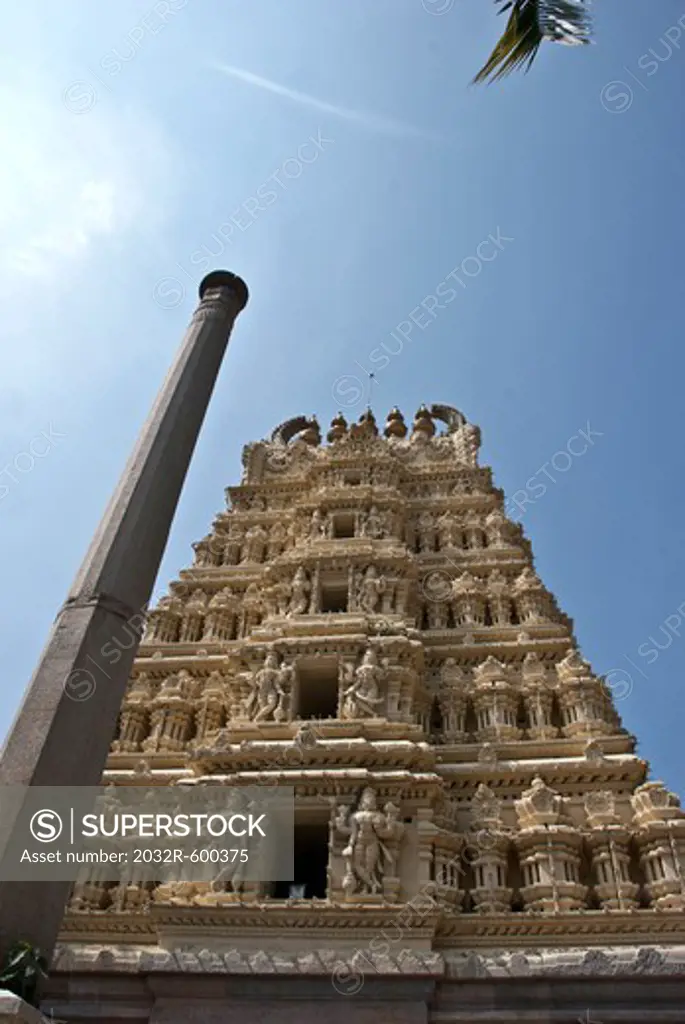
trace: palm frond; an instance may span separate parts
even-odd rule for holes
[[[547,40],[567,45],[580,45],[590,42],[591,27],[587,0],[495,0],[501,14],[510,11],[509,18],[504,32],[486,63],[474,79],[474,83],[499,79],[524,65],[525,72],[529,69],[543,41]]]

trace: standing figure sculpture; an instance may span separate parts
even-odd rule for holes
[[[425,511],[420,514],[417,523],[417,530],[419,541],[419,549],[421,553],[428,553],[436,550],[437,527],[434,515],[430,511]]]
[[[320,509],[316,509],[311,516],[309,535],[312,540],[320,539],[326,536],[327,522],[327,517],[322,513]]]
[[[361,665],[356,668],[350,664],[344,665],[342,680],[343,685],[341,714],[343,719],[355,719],[377,715],[377,708],[384,703],[384,698],[379,691],[379,685],[385,672],[378,664],[377,656],[373,648],[369,648],[364,655]]]
[[[297,571],[293,579],[292,588],[292,593],[289,610],[290,615],[299,615],[307,613],[309,606],[309,595],[311,589],[307,574],[301,565]]]
[[[376,506],[372,506],[368,514],[363,521],[361,532],[362,536],[372,539],[383,539],[386,535],[386,520],[384,515],[379,512]]]
[[[267,543],[267,532],[259,523],[249,529],[245,535],[242,561],[260,563],[263,561]]]
[[[268,558],[272,559],[280,556],[285,548],[287,541],[287,532],[282,522],[278,521],[270,529],[268,541]]]
[[[399,842],[405,828],[398,819],[399,809],[390,803],[386,804],[382,813],[377,806],[377,798],[373,789],[365,788],[361,796],[358,808],[346,817],[338,813],[333,826],[340,835],[349,836],[349,842],[342,852],[345,862],[345,873],[342,884],[343,889],[348,896],[355,894],[374,895],[382,893],[384,875],[394,875],[396,864],[396,851],[390,848]]]
[[[265,659],[264,666],[254,674],[252,682],[252,690],[245,704],[245,713],[250,720],[257,722],[268,720],[283,721],[286,715],[286,703],[288,694],[284,685],[289,683],[292,672],[291,666],[279,667],[278,658],[274,652],[269,652]]]
[[[245,528],[240,524],[231,522],[229,526],[228,532],[225,544],[224,559],[225,564],[234,565],[240,563],[245,532]]]
[[[358,596],[358,605],[360,609],[368,614],[373,614],[377,612],[381,597],[386,588],[386,579],[382,576],[378,576],[375,566],[371,565],[367,569],[363,576],[359,585]]]

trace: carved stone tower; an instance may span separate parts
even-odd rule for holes
[[[316,419],[295,418],[244,450],[242,483],[227,490],[228,506],[195,548],[195,559],[150,613],[105,774],[108,784],[172,784],[191,778],[238,786],[268,783],[295,787],[295,875],[289,883],[243,882],[237,872],[220,886],[185,883],[117,889],[93,879],[76,887],[66,918],[50,995],[57,1016],[84,1021],[96,1001],[100,1020],[219,1021],[238,1003],[242,1024],[264,1019],[290,1022],[323,1009],[330,1021],[479,1020],[553,1020],[551,1004],[587,1021],[671,1020],[666,1007],[682,1005],[685,955],[685,813],[663,783],[646,781],[647,768],[619,719],[609,687],[580,654],[569,620],[534,571],[530,543],[504,513],[504,498],[478,460],[480,432],[452,407],[421,407],[410,423],[394,408],[381,429],[369,410],[352,426],[339,413],[323,441]],[[658,991],[643,984],[650,974],[662,974]],[[540,1015],[512,1016],[534,1004]]]

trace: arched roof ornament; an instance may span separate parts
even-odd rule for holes
[[[297,436],[305,432],[319,432],[319,426],[315,417],[308,418],[304,416],[298,416],[285,421],[275,428],[271,435],[270,440],[274,443],[282,445],[286,445]]]
[[[453,407],[441,404],[432,404],[430,407],[430,414],[432,418],[437,419],[444,423],[447,427],[447,432],[452,433],[456,431],[461,427],[467,424],[467,419],[460,411]]]

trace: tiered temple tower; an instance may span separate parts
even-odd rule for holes
[[[557,1004],[610,1022],[617,974],[626,974],[624,997],[643,1021],[678,1018],[644,1015],[669,995],[645,995],[635,978],[685,971],[685,817],[678,800],[661,782],[646,782],[647,767],[620,721],[610,690],[579,652],[571,622],[535,573],[530,544],[504,513],[504,496],[478,461],[480,431],[451,406],[421,407],[410,424],[396,408],[380,430],[370,410],[351,426],[339,413],[323,441],[317,421],[299,416],[243,451],[244,475],[206,537],[194,545],[195,559],[151,612],[105,772],[107,783],[173,785],[186,778],[235,786],[263,784],[295,787],[295,875],[290,883],[246,882],[238,869],[219,884],[189,883],[119,887],[92,879],[75,889],[64,924],[52,991],[72,1020],[86,1019],[94,999],[101,1019],[161,1020],[224,1020],[221,1000],[239,1001],[247,1024],[268,1004],[273,1020],[325,1003],[330,1020],[350,1011],[365,1021],[405,1020],[476,1021],[485,1007],[514,1011],[540,974],[557,983]],[[593,975],[590,988],[571,980]]]

